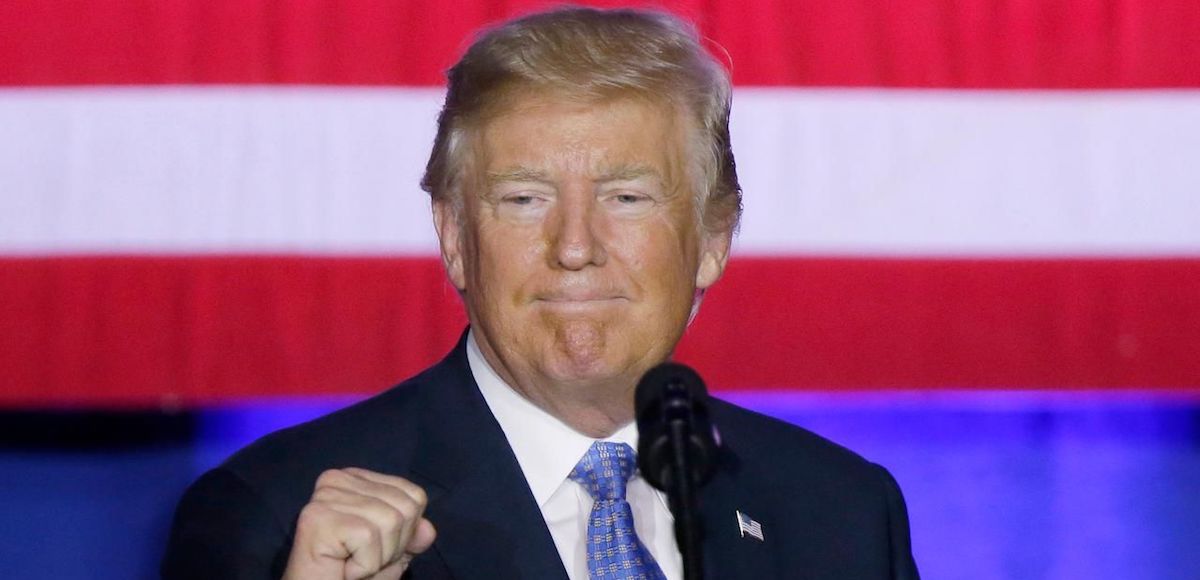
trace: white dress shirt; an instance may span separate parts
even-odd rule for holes
[[[570,580],[587,580],[586,537],[587,524],[594,501],[584,487],[567,477],[595,440],[576,431],[516,392],[499,377],[483,356],[471,332],[468,336],[467,355],[470,369],[490,409],[506,436],[545,520]],[[664,494],[651,487],[639,474],[635,474],[627,485],[627,499],[632,509],[636,532],[669,580],[680,580],[682,576],[682,559],[675,542],[672,517]],[[624,442],[637,450],[637,423],[630,423],[603,441]]]

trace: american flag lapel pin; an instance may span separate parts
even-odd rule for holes
[[[735,511],[740,534],[743,538],[748,535],[756,539],[761,542],[764,540],[762,525],[747,515],[738,510]]]

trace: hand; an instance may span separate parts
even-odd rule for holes
[[[295,538],[284,578],[291,580],[397,580],[403,574],[412,558],[430,547],[436,534],[433,524],[422,517],[427,501],[425,490],[405,479],[356,468],[326,470],[317,480],[312,497],[299,516]]]

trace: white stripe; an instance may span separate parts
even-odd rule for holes
[[[442,95],[440,90],[398,90],[228,87],[220,88],[160,88],[0,91],[0,98],[0,218],[1,248],[10,252],[230,251],[429,252],[434,248],[428,196],[417,187],[432,138]]]
[[[735,96],[734,146],[746,193],[741,248],[752,251],[897,254],[1197,253],[1200,249],[1200,92],[775,91],[742,91]]]
[[[970,254],[1200,254],[1200,91],[1032,92],[739,89],[735,95],[734,144],[746,197],[746,213],[738,245],[742,252],[943,255]],[[417,186],[432,139],[441,90],[408,88],[178,87],[0,90],[0,253],[281,251],[285,252],[433,253],[427,196]]]

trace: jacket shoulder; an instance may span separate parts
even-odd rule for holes
[[[380,471],[393,471],[404,464],[415,446],[419,431],[416,427],[427,390],[434,388],[427,376],[428,371],[376,395],[321,417],[265,435],[228,458],[219,468],[234,473],[254,487],[282,477],[290,480],[305,479],[310,482],[325,469],[355,466]]]
[[[732,475],[740,481],[744,504],[762,517],[764,527],[771,526],[777,538],[786,538],[788,548],[779,554],[780,571],[806,569],[815,577],[890,578],[894,580],[915,580],[918,576],[912,556],[907,512],[900,489],[888,471],[848,449],[806,429],[716,399],[710,407],[714,423],[719,427]]]
[[[738,457],[739,464],[760,480],[777,482],[781,485],[791,485],[798,482],[818,488],[833,486],[841,488],[858,487],[865,490],[878,488],[882,469],[855,452],[807,429],[718,399],[712,399],[711,410],[714,422],[718,427],[724,445]]]
[[[419,440],[419,420],[428,414],[429,399],[440,400],[434,393],[459,376],[453,363],[438,365],[382,393],[325,416],[263,436],[199,478],[187,489],[177,508],[162,569],[163,578],[252,578],[279,577],[285,565],[297,514],[311,497],[316,478],[326,469],[358,467],[407,477]]]

